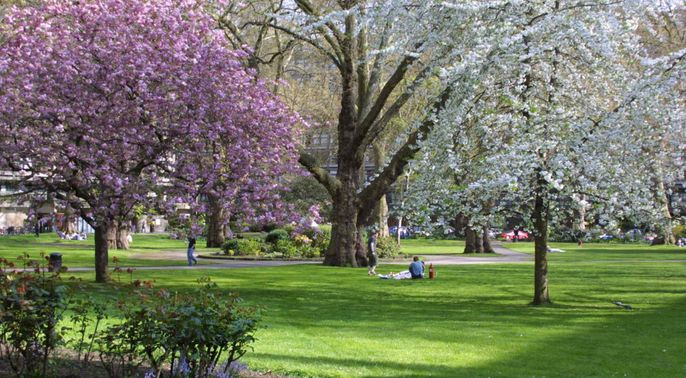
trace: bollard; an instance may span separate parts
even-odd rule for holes
[[[62,266],[62,255],[61,253],[53,252],[54,253],[50,253],[49,258],[48,270],[51,272],[59,272]]]

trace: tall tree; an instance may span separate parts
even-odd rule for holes
[[[456,89],[468,75],[475,73],[473,68],[486,62],[490,50],[488,38],[476,38],[488,28],[488,20],[499,12],[478,0],[456,5],[430,1],[375,1],[353,0],[334,2],[312,2],[308,0],[297,0],[281,8],[272,19],[262,23],[327,58],[337,77],[339,92],[339,107],[336,127],[337,157],[335,178],[319,166],[317,160],[305,153],[301,153],[300,162],[330,193],[333,201],[332,240],[324,261],[326,265],[355,266],[365,263],[362,239],[364,226],[371,224],[373,212],[377,203],[403,171],[406,164],[420,148],[421,142],[435,124],[435,116],[455,94],[460,95],[468,86]],[[425,111],[413,121],[404,135],[404,140],[394,151],[389,151],[384,165],[375,176],[362,183],[365,157],[406,104],[415,96],[426,96],[430,99]],[[299,69],[308,71],[304,63]]]

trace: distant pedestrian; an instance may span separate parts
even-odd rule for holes
[[[376,231],[372,231],[369,236],[367,241],[368,251],[368,261],[369,259],[368,275],[376,275],[375,270],[378,262],[378,258],[376,253],[377,233]]]
[[[517,242],[519,238],[519,229],[517,228],[516,227],[513,231],[513,236],[512,240],[513,242]]]
[[[197,264],[197,260],[194,256],[193,254],[195,250],[196,240],[195,238],[189,236],[188,241],[188,246],[187,253],[188,265],[191,266],[195,264],[196,266]]]

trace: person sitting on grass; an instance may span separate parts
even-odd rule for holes
[[[418,256],[414,256],[413,258],[413,262],[410,264],[409,269],[410,274],[412,279],[419,279],[423,278],[424,270],[424,265],[421,261],[420,263]]]

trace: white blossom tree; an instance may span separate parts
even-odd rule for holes
[[[640,153],[622,154],[623,147],[628,144],[645,155],[646,148],[625,136],[644,134],[641,140],[660,139],[661,131],[648,127],[657,123],[675,125],[674,119],[657,121],[655,115],[647,117],[636,112],[652,100],[664,105],[664,111],[679,109],[679,105],[671,101],[679,70],[683,69],[683,56],[677,53],[650,63],[649,69],[635,69],[631,64],[644,53],[636,32],[638,16],[645,15],[647,3],[631,2],[528,1],[509,4],[503,7],[500,32],[507,35],[499,49],[504,50],[483,87],[484,95],[443,112],[436,138],[431,140],[430,151],[425,150],[425,160],[444,156],[436,161],[444,165],[437,169],[435,164],[423,164],[434,172],[445,172],[445,168],[467,181],[450,183],[456,190],[433,191],[442,194],[472,216],[484,215],[483,204],[490,199],[508,207],[485,212],[488,217],[498,210],[520,214],[533,230],[535,245],[535,275],[533,304],[549,304],[547,255],[548,227],[563,200],[577,199],[582,208],[587,197],[613,204],[630,205],[650,191],[650,181],[643,170],[626,171],[631,164],[640,165],[647,160]],[[475,120],[481,124],[483,141],[459,142],[468,136]],[[485,163],[471,161],[469,152],[476,144],[492,148],[479,152]],[[653,152],[666,151],[664,142],[651,144]],[[634,182],[635,190],[627,190],[623,183]],[[479,169],[478,174],[458,175],[472,169]]]

